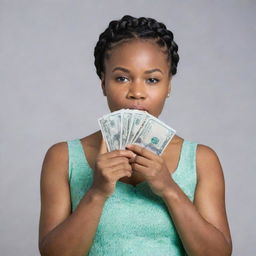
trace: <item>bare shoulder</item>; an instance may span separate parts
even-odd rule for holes
[[[42,166],[41,177],[44,175],[48,175],[45,173],[52,172],[58,173],[58,175],[63,175],[63,178],[68,179],[68,168],[69,162],[68,151],[68,147],[67,142],[59,142],[50,146],[45,154]]]
[[[225,183],[223,171],[219,158],[215,150],[208,146],[201,144],[197,145],[196,159],[196,163],[198,176],[198,180],[196,188],[194,200],[194,204],[197,209],[202,217],[209,223],[219,230],[223,234],[231,249],[232,247],[232,241],[228,221],[226,212],[225,197]]]
[[[198,181],[199,181],[203,178],[209,177],[209,175],[216,175],[223,176],[223,172],[219,158],[215,150],[212,148],[206,145],[202,144],[198,144],[197,146],[196,157],[196,161],[198,176]]]
[[[68,147],[67,142],[59,142],[50,146],[46,152],[43,164],[47,164],[49,162],[55,162],[60,165],[66,166],[67,168],[68,162]]]
[[[39,247],[45,237],[50,231],[64,220],[70,215],[71,209],[70,196],[68,180],[68,148],[66,142],[59,142],[49,147],[45,155],[42,166],[41,172],[40,185],[41,207],[40,219],[39,228]]]

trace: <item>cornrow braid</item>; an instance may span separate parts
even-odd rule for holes
[[[94,49],[94,55],[95,59],[94,63],[96,68],[96,72],[101,80],[102,71],[104,74],[104,59],[109,57],[108,51],[114,47],[114,46],[127,40],[130,40],[136,38],[150,39],[154,39],[159,46],[166,48],[165,53],[167,54],[168,60],[170,64],[170,73],[174,76],[177,72],[177,67],[179,60],[178,49],[178,45],[175,43],[173,33],[169,30],[168,30],[164,24],[155,20],[156,19],[142,17],[138,18],[133,17],[129,15],[125,15],[119,20],[114,20],[110,22],[108,28],[104,32],[100,34],[99,39]]]

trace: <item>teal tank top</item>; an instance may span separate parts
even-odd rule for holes
[[[135,186],[117,180],[115,192],[105,201],[104,206],[93,242],[89,252],[87,255],[92,256],[166,256],[176,256],[187,255],[177,232],[174,224],[166,206],[162,198],[153,193],[146,181],[140,183]],[[92,185],[93,177],[93,172],[88,163],[80,139],[76,139],[67,141],[69,154],[69,181],[72,211],[74,211],[85,194]],[[171,175],[173,179],[179,186],[193,203],[195,189],[197,180],[196,169],[196,149],[197,143],[184,140],[182,145],[180,157],[177,169]]]

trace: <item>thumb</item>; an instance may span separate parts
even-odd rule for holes
[[[108,152],[107,146],[105,141],[103,137],[102,136],[100,147],[98,155],[99,154],[103,154],[107,152]]]

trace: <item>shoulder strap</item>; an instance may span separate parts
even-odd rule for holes
[[[83,161],[84,161],[84,152],[81,144],[79,139],[73,139],[75,140],[71,140],[67,141],[68,146],[69,158],[69,180],[71,180],[72,176],[73,169],[74,165]]]
[[[181,160],[181,165],[183,166],[188,164],[189,162],[190,169],[193,171],[195,169],[196,165],[196,153],[197,143],[185,140],[184,143],[182,151]]]
[[[183,145],[181,157],[180,162],[179,171],[175,174],[175,179],[178,184],[189,198],[193,201],[194,199],[194,194],[197,182],[196,160],[196,153],[197,143],[189,141],[184,141],[184,145]]]

